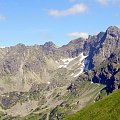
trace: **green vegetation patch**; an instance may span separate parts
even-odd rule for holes
[[[72,115],[65,119],[63,120],[120,120],[120,90],[117,90],[110,95],[95,103],[91,105],[86,107],[80,111],[75,114]]]

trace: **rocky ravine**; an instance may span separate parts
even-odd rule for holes
[[[80,38],[75,40],[70,41],[68,44],[63,46],[59,48],[52,42],[48,42],[43,45],[26,46],[22,44],[6,48],[0,48],[0,95],[0,104],[1,106],[0,111],[2,112],[1,119],[5,119],[9,118],[14,119],[21,119],[25,116],[29,114],[36,115],[39,119],[43,120],[47,119],[54,120],[62,119],[67,115],[77,111],[94,101],[98,93],[104,86],[99,84],[106,84],[106,89],[108,94],[114,90],[115,88],[119,88],[120,78],[120,73],[119,75],[120,67],[120,58],[119,54],[120,50],[120,29],[114,26],[110,26],[105,32],[101,32],[97,35],[91,36],[87,39]],[[12,116],[18,116],[13,118]],[[94,82],[95,84],[90,84]]]

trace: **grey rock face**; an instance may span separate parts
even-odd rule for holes
[[[61,55],[62,56],[69,57],[70,58],[78,56],[82,51],[83,53],[84,44],[86,40],[82,38],[78,38],[80,39],[73,40],[68,43],[68,44],[63,46],[58,49]]]
[[[120,29],[118,27],[114,26],[110,26],[107,30],[106,33],[115,38],[116,38],[120,37]]]
[[[99,48],[97,52],[98,53],[95,53],[93,60],[95,65],[96,64],[98,65],[109,57],[110,57],[111,54],[115,51],[119,49],[120,49],[120,29],[114,26],[112,28],[112,26],[108,28],[105,33],[101,40],[102,44],[98,44],[97,47]]]

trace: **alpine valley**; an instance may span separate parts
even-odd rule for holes
[[[115,26],[111,26],[104,32],[100,32],[99,34],[91,36],[91,35],[86,39],[80,38],[70,41],[68,44],[61,47],[57,47],[53,42],[48,42],[42,45],[27,46],[23,44],[18,44],[15,46],[0,48],[0,120],[64,120],[62,119],[69,120],[120,120],[119,110],[120,111],[120,90],[116,90],[120,88],[120,29]]]

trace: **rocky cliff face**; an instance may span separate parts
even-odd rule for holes
[[[106,31],[104,35],[101,40],[101,42],[104,42],[102,44],[97,46],[98,47],[99,47],[98,51],[95,53],[94,58],[94,64],[96,64],[97,62],[98,65],[109,57],[110,57],[110,56],[112,53],[120,48],[120,29],[114,26],[113,27],[109,27]]]
[[[0,111],[9,115],[15,116],[19,115],[21,116],[25,116],[33,112],[36,113],[41,113],[44,117],[44,112],[47,120],[48,120],[48,115],[51,120],[55,119],[55,120],[59,119],[58,117],[62,118],[58,112],[66,108],[64,116],[69,112],[71,113],[74,111],[78,110],[89,103],[89,101],[92,101],[98,91],[104,87],[102,85],[92,84],[90,83],[97,83],[106,85],[106,89],[109,95],[115,88],[120,88],[120,38],[120,29],[114,26],[110,26],[105,32],[101,32],[97,35],[91,36],[87,39],[80,38],[69,42],[68,44],[58,48],[53,42],[48,42],[43,45],[26,46],[22,44],[6,48],[0,48],[0,103],[1,107]],[[31,107],[28,107],[28,104],[31,104]],[[85,98],[87,94],[89,97]],[[85,97],[84,100],[81,96]],[[18,107],[20,108],[18,111]]]

